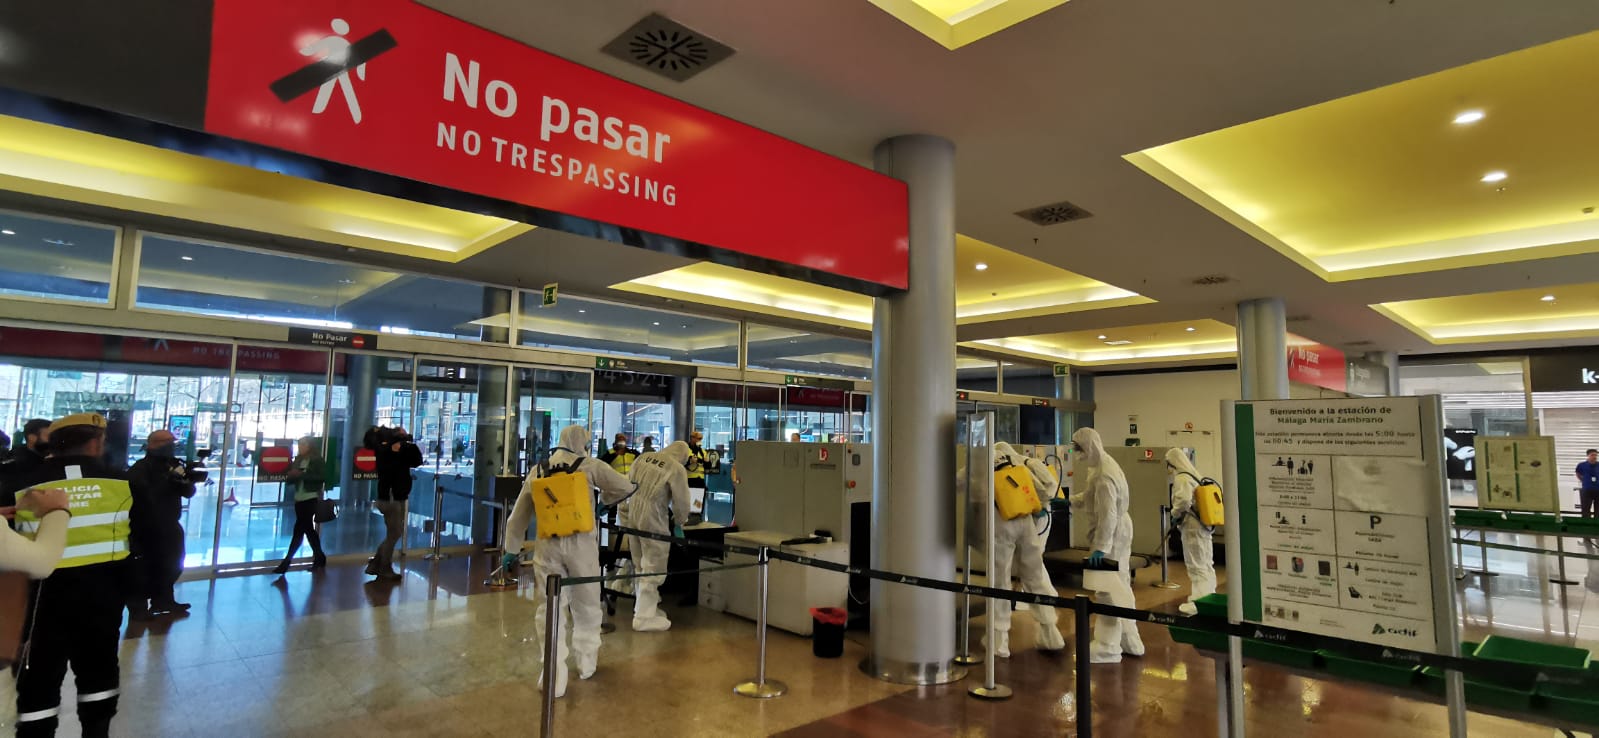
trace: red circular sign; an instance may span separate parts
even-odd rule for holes
[[[376,456],[374,450],[366,448],[361,448],[356,451],[354,459],[354,465],[357,470],[364,472],[373,472],[376,468]]]
[[[352,337],[351,344],[353,348],[363,348],[365,345],[365,338],[359,335]]]
[[[265,447],[260,452],[260,467],[269,474],[277,474],[287,472],[292,464],[292,455],[288,447]]]

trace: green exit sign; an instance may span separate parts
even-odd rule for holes
[[[1056,377],[1066,377],[1070,375],[1070,369],[1069,365],[1061,364],[1055,364],[1053,367],[1053,375]]]
[[[601,370],[606,370],[611,369],[612,363],[612,359],[605,357],[597,357],[596,360],[595,368]]]
[[[550,307],[557,305],[558,289],[558,283],[544,285],[542,292],[541,307]]]

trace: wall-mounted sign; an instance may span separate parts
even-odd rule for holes
[[[607,357],[596,357],[595,364],[595,369],[604,371],[645,373],[672,376],[697,376],[697,371],[693,365],[678,364],[629,359],[622,359]]]
[[[559,287],[555,282],[544,286],[542,290],[541,299],[541,307],[552,307],[557,304],[558,292]]]
[[[1568,351],[1550,351],[1531,354],[1529,361],[1529,385],[1533,392],[1575,391],[1599,391],[1599,352],[1591,349],[1580,349]]]
[[[205,131],[488,197],[653,233],[846,278],[861,292],[878,293],[907,287],[907,193],[902,182],[554,56],[409,0],[279,0],[272,2],[214,2]],[[775,229],[771,214],[790,211],[796,201],[818,217],[788,219]]]
[[[1346,376],[1346,390],[1349,394],[1368,396],[1383,396],[1389,394],[1389,369],[1385,365],[1363,359],[1349,359],[1347,363]]]
[[[293,450],[287,446],[267,446],[260,449],[256,455],[257,460],[256,481],[263,483],[273,483],[286,481],[292,460]]]
[[[965,402],[970,400],[970,393],[967,391],[963,391],[957,390],[956,397],[958,402]]]
[[[355,452],[353,460],[352,480],[374,480],[378,479],[377,468],[377,458],[374,450],[366,448],[358,448]]]
[[[1058,377],[1066,377],[1070,376],[1070,366],[1063,364],[1055,364],[1053,367],[1053,376]]]
[[[1051,400],[1036,398],[1031,401],[1032,406],[1042,408],[1047,408],[1052,407]]]
[[[1347,371],[1343,352],[1333,347],[1317,344],[1289,346],[1287,352],[1287,372],[1290,381],[1340,392],[1347,391]]]
[[[375,349],[377,345],[378,335],[369,333],[338,331],[310,328],[290,327],[288,341],[294,343],[338,348],[361,349]]]
[[[853,389],[854,385],[852,381],[819,378],[815,377],[796,375],[785,375],[785,385],[791,387],[800,387],[821,388],[847,391]]]

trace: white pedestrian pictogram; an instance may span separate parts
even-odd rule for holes
[[[302,55],[343,65],[348,58],[352,43],[344,37],[351,31],[349,25],[343,18],[334,18],[331,23],[332,34],[324,37],[300,49]],[[314,103],[312,112],[319,115],[326,110],[335,87],[340,87],[354,123],[359,124],[362,119],[362,113],[348,69],[321,85]],[[364,81],[366,77],[366,66],[363,62],[354,68],[356,77]]]

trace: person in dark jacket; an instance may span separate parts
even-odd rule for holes
[[[394,549],[404,535],[406,528],[406,506],[413,483],[411,470],[424,464],[421,450],[402,426],[377,434],[377,446],[374,450],[377,458],[377,498],[374,505],[383,515],[387,533],[367,565],[366,573],[382,579],[400,579],[393,566]]]
[[[23,481],[33,475],[43,462],[49,451],[49,431],[51,424],[49,420],[35,418],[26,422],[23,431],[24,445],[15,451],[4,463],[0,463],[0,507],[15,506],[15,493],[26,486]]]
[[[132,550],[137,562],[139,589],[128,602],[130,618],[141,619],[160,614],[186,614],[191,606],[175,601],[174,586],[182,571],[185,552],[184,533],[181,523],[183,501],[196,495],[195,480],[186,462],[175,457],[176,439],[170,431],[162,429],[149,434],[145,447],[146,455],[129,469],[129,482],[133,497],[133,506],[130,513]]]

